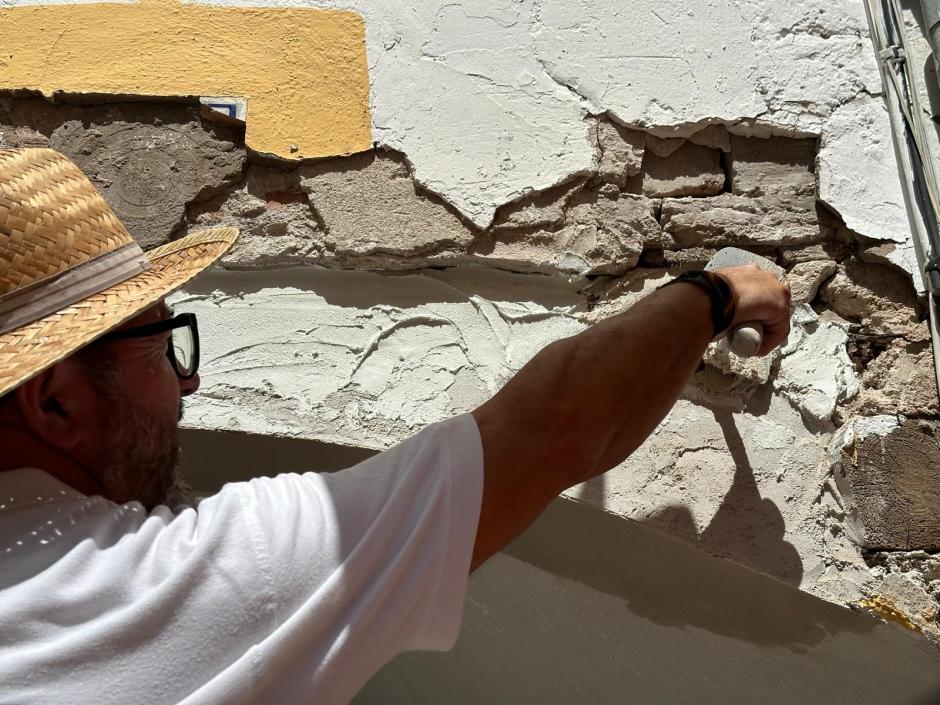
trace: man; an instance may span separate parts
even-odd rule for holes
[[[673,405],[712,337],[743,321],[764,322],[764,355],[789,333],[789,293],[774,277],[753,267],[719,270],[717,276],[694,274],[647,297],[629,311],[545,348],[493,398],[471,413],[437,425],[349,470],[331,475],[287,475],[231,484],[195,508],[177,507],[183,490],[175,472],[181,399],[198,388],[198,337],[193,315],[171,313],[162,298],[216,261],[235,240],[234,230],[223,228],[201,232],[144,255],[77,167],[52,150],[0,151],[0,630],[0,703],[345,703],[377,669],[403,649],[450,649],[457,635],[468,573],[522,532],[561,491],[617,465],[641,444]]]

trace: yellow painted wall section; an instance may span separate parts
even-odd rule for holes
[[[292,159],[341,155],[371,148],[371,126],[364,24],[360,15],[348,11],[306,8],[237,8],[177,3],[173,0],[146,0],[135,4],[83,4],[49,5],[0,9],[0,88],[38,90],[49,97],[57,92],[166,96],[235,96],[247,100],[246,144],[254,150]]]

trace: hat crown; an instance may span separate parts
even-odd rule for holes
[[[26,290],[75,268],[134,243],[133,239],[83,172],[65,156],[51,149],[34,148],[30,149],[0,150],[0,299],[19,290]]]

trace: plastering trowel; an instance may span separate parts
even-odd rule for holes
[[[706,271],[722,268],[753,264],[764,270],[771,272],[782,281],[786,273],[784,269],[769,259],[735,247],[727,247],[716,253],[709,261],[705,267]],[[757,354],[763,340],[763,326],[761,322],[755,321],[741,324],[735,327],[727,336],[727,343],[731,351],[741,357],[752,357]]]

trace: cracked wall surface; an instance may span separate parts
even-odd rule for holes
[[[617,469],[567,493],[573,500],[649,525],[836,604],[858,607],[940,642],[939,497],[935,491],[940,417],[921,283],[917,278],[879,84],[860,3],[835,1],[635,3],[627,13],[616,2],[487,2],[472,3],[308,2],[308,6],[354,9],[365,17],[375,145],[361,153],[318,160],[272,159],[246,146],[244,125],[219,121],[192,101],[162,102],[67,95],[52,101],[24,92],[0,94],[0,146],[52,145],[76,159],[147,248],[215,224],[235,225],[243,235],[220,268],[174,297],[175,304],[199,314],[203,343],[202,389],[186,412],[189,427],[295,437],[367,449],[382,449],[431,422],[474,408],[544,345],[622,310],[684,270],[701,267],[719,248],[733,244],[772,258],[785,268],[794,295],[793,332],[786,346],[761,361],[740,360],[716,344],[675,408],[641,449]]]
[[[880,80],[869,42],[863,4],[853,1],[795,0],[715,3],[704,0],[631,3],[546,0],[423,3],[419,6],[357,0],[285,0],[284,5],[349,8],[365,16],[372,88],[373,127],[376,144],[405,153],[418,183],[442,197],[479,228],[489,226],[501,205],[594,170],[597,156],[591,148],[590,117],[607,114],[620,124],[642,128],[663,136],[687,136],[708,124],[722,124],[741,135],[795,134],[822,139],[820,195],[858,232],[896,245],[891,258],[915,273],[902,196],[891,158],[885,158],[890,141],[887,114],[882,105]],[[416,95],[400,89],[404,83],[423,87]],[[840,178],[846,163],[859,178]],[[252,5],[244,0],[226,0],[229,6]]]

